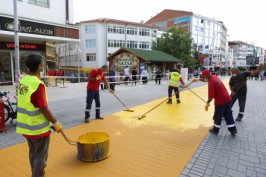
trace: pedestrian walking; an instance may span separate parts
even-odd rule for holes
[[[174,91],[176,98],[177,103],[181,103],[180,99],[179,90],[180,81],[184,88],[185,86],[185,85],[180,74],[180,70],[178,69],[174,69],[171,73],[169,77],[170,82],[169,80],[168,93],[168,102],[165,103],[170,104],[172,104],[172,92]]]
[[[157,84],[157,81],[159,85],[161,82],[161,78],[162,74],[160,69],[159,68],[156,70],[155,77],[155,84]]]
[[[213,134],[218,134],[221,126],[222,117],[223,115],[229,130],[229,131],[233,136],[237,134],[237,131],[234,119],[233,118],[231,107],[231,98],[227,90],[221,80],[215,75],[211,75],[210,71],[209,70],[206,70],[202,71],[202,76],[201,81],[208,82],[208,101],[207,101],[205,106],[205,110],[208,111],[208,108],[213,99],[214,99],[215,110],[214,115],[214,124],[213,128],[212,128],[208,131]],[[194,78],[193,82],[197,82],[199,80],[195,78]]]
[[[114,84],[115,80],[115,71],[113,67],[111,67],[109,72],[109,76],[110,88],[112,91],[115,91],[115,82]]]
[[[128,66],[126,66],[126,68],[124,70],[125,84],[126,85],[128,85],[129,78],[130,72]]]
[[[235,67],[231,68],[231,73],[232,75],[230,79],[229,84],[230,87],[232,100],[231,106],[232,108],[237,99],[238,100],[239,106],[239,112],[237,118],[234,120],[239,121],[241,121],[244,115],[245,106],[246,102],[247,90],[247,86],[246,82],[248,78],[258,75],[258,74],[263,67],[263,64],[261,64],[253,71],[248,71],[240,72],[238,68]]]
[[[112,92],[107,83],[106,80],[104,73],[108,71],[108,67],[107,65],[103,65],[101,68],[97,68],[92,70],[88,76],[87,93],[86,102],[85,119],[85,123],[89,123],[90,113],[93,100],[95,100],[96,110],[96,119],[104,119],[104,118],[100,116],[100,98],[99,87],[102,81],[107,88],[108,86],[108,90],[111,92]]]
[[[16,132],[23,135],[27,139],[29,150],[29,160],[31,168],[32,177],[43,177],[45,174],[45,168],[47,164],[48,152],[51,130],[51,124],[56,132],[61,132],[62,126],[58,121],[53,115],[48,107],[48,102],[46,88],[45,84],[40,80],[40,71],[43,70],[42,59],[41,55],[30,54],[32,55],[27,56],[25,62],[26,66],[30,73],[21,79],[18,91],[17,116],[17,123]]]
[[[131,75],[132,73],[132,81],[133,79],[132,84],[132,86],[134,82],[136,87],[137,79],[137,75],[138,73],[136,68],[135,68],[133,69]]]
[[[142,73],[141,74],[141,79],[143,84],[147,84],[148,80],[148,73],[146,69],[143,69]]]

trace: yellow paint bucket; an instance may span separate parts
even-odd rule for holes
[[[102,160],[106,158],[110,155],[110,145],[109,136],[107,133],[101,132],[91,132],[80,136],[78,139],[77,144],[78,154],[77,156],[79,160],[89,162],[94,162]]]

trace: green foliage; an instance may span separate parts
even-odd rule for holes
[[[172,29],[167,30],[167,32],[163,33],[162,36],[152,43],[152,49],[161,51],[171,55],[185,62],[185,67],[191,68],[195,66],[195,61],[192,52],[192,40],[190,37],[190,33],[185,30],[185,29],[181,27],[178,28],[174,27],[170,28]]]

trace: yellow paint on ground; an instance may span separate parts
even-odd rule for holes
[[[46,177],[83,177],[87,176],[94,177],[178,177],[195,152],[200,144],[207,134],[209,127],[212,127],[213,104],[207,113],[204,109],[205,103],[188,90],[180,93],[182,104],[173,103],[171,106],[165,103],[152,111],[142,120],[138,120],[139,117],[152,108],[162,102],[165,98],[132,108],[135,112],[125,112],[123,111],[106,116],[104,120],[93,120],[88,124],[84,124],[68,129],[64,131],[70,140],[77,140],[79,136],[89,132],[106,132],[110,137],[110,157],[101,161],[90,163],[82,162],[77,159],[77,147],[67,144],[61,134],[56,133],[52,134],[49,152],[48,165],[46,168]],[[22,143],[2,150],[0,150],[0,176],[7,177],[15,176],[16,177],[30,176],[30,169],[28,157],[28,148],[26,143]],[[207,100],[207,86],[196,88],[192,90],[205,100]],[[224,83],[228,83],[227,79]]]

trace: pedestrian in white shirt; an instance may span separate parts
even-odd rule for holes
[[[129,69],[127,65],[126,68],[124,70],[125,81],[125,85],[128,85],[129,77],[130,73],[129,75]]]

